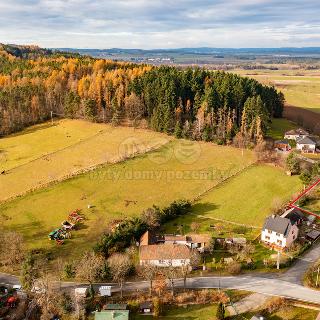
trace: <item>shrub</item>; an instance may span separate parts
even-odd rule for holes
[[[75,276],[75,272],[74,267],[72,263],[67,263],[64,265],[63,274],[64,272],[64,277],[68,279],[73,278]]]
[[[235,275],[237,275],[241,273],[242,265],[239,263],[235,261],[231,263],[230,263],[227,268],[227,271],[232,274]]]
[[[218,305],[217,312],[216,311],[216,316],[217,320],[221,320],[225,319],[225,308],[223,304],[223,303],[220,302]]]
[[[271,299],[266,303],[265,308],[270,314],[282,308],[286,305],[286,300],[283,298],[279,297],[275,297]]]

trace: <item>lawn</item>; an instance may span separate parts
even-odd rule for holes
[[[170,141],[170,137],[150,130],[141,130],[128,127],[113,127],[109,125],[91,123],[78,120],[65,120],[57,122],[54,126],[49,123],[31,128],[20,134],[1,139],[0,148],[5,156],[2,160],[2,169],[6,169],[6,174],[0,176],[0,201],[22,194],[29,190],[38,188],[54,181],[59,181],[71,175],[75,175],[85,169],[94,167],[100,164],[116,162],[135,153],[143,153],[153,148],[157,148]]]
[[[138,215],[145,209],[154,205],[164,206],[180,198],[192,199],[220,182],[226,177],[233,174],[247,166],[255,160],[252,151],[243,151],[231,147],[217,146],[210,143],[201,143],[182,140],[174,140],[157,150],[119,163],[106,165],[92,172],[79,175],[73,178],[15,199],[0,206],[0,220],[3,227],[8,230],[17,230],[24,235],[27,245],[31,248],[47,248],[60,256],[71,257],[80,253],[85,249],[91,247],[106,228],[112,219]],[[72,237],[63,247],[58,247],[47,239],[48,233],[60,225],[62,221],[66,219],[68,213],[77,208],[81,209],[86,219],[81,229],[73,232]],[[88,204],[92,206],[89,210]]]
[[[184,224],[187,232],[196,215],[198,217],[197,221],[201,224],[200,230],[205,231],[210,231],[210,225],[219,222],[223,224],[226,221],[243,224],[254,227],[260,228],[266,216],[272,213],[273,202],[275,199],[284,201],[288,201],[292,195],[301,190],[302,184],[297,176],[291,177],[287,176],[284,171],[279,168],[266,165],[257,165],[247,169],[211,191],[202,196],[200,200],[195,203],[192,210],[193,217],[189,216],[181,218],[174,223]]]
[[[272,138],[275,140],[279,140],[284,139],[284,135],[287,131],[298,128],[298,125],[296,124],[295,123],[283,118],[275,118],[271,120],[273,121],[272,122],[269,127],[267,132],[267,136]]]
[[[189,305],[189,306],[169,308],[165,311],[163,316],[159,317],[159,319],[172,320],[176,319],[191,320],[212,320],[216,319],[217,304],[212,304],[210,305]],[[142,316],[137,316],[133,319],[140,320],[149,319],[153,319],[153,316],[149,316],[141,315]]]

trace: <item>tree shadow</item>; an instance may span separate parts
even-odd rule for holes
[[[219,206],[213,203],[207,202],[203,203],[198,203],[194,204],[192,208],[192,212],[197,214],[204,215],[205,215],[212,212],[213,211],[219,208]]]

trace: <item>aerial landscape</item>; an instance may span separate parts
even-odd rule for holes
[[[100,320],[159,319],[212,320],[235,319],[320,320],[320,25],[318,14],[320,5],[317,1],[231,0],[169,1],[55,0],[0,1],[0,203],[0,319],[31,320]]]

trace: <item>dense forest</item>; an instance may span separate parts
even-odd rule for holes
[[[271,87],[265,86],[254,80],[223,72],[214,72],[196,68],[181,69],[167,66],[157,67],[104,60],[56,52],[35,47],[15,47],[1,45],[0,50],[0,135],[5,135],[22,129],[27,126],[50,119],[51,113],[62,117],[83,118],[100,122],[110,122],[114,125],[129,123],[136,124],[143,119],[154,129],[181,137],[225,143],[234,139],[240,142],[256,142],[262,137],[272,117],[281,117],[283,108],[283,95]]]

